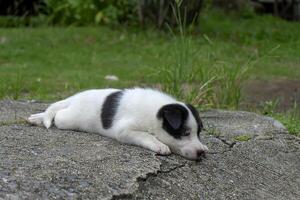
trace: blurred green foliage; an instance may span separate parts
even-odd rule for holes
[[[78,26],[103,24],[116,25],[120,24],[131,25],[140,25],[151,24],[161,28],[166,24],[173,27],[178,25],[176,21],[175,12],[179,12],[184,19],[185,24],[190,24],[196,21],[200,12],[204,0],[172,0],[168,1],[154,0],[36,0],[34,1],[18,0],[16,1],[21,3],[17,6],[12,6],[9,4],[2,5],[0,0],[0,10],[3,10],[3,14],[0,13],[0,27],[16,27],[50,25],[58,25],[63,26],[67,25]],[[174,10],[174,8],[177,3],[181,5],[179,10]],[[10,0],[4,0],[6,3]]]
[[[138,1],[132,0],[47,0],[45,2],[47,7],[46,12],[50,24],[71,25],[76,25],[99,24],[116,24],[120,22],[133,22],[137,20],[136,13],[136,2]]]

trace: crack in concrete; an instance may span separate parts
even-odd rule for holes
[[[213,154],[211,155],[221,154],[231,151],[233,147],[238,143],[234,141],[235,142],[228,142],[227,140],[217,136],[212,136],[217,139],[227,146],[229,148],[225,148],[227,149],[219,152],[218,151],[216,152],[207,152],[207,154]]]
[[[231,142],[233,143],[227,141],[227,140],[217,136],[215,136],[213,137],[224,143],[227,147],[228,145],[228,149],[224,150],[225,151],[207,152],[207,154],[211,154],[214,155],[226,153],[232,151],[232,150],[235,146],[235,145],[239,143],[240,142],[233,141],[235,142]],[[291,153],[295,153],[299,152],[299,148],[294,149],[296,150],[288,150],[290,151],[283,149],[278,149],[278,152],[287,154]],[[300,139],[295,136],[287,135],[290,137],[288,138],[283,138],[290,141],[292,141],[298,142],[298,140]],[[281,139],[279,138],[274,138],[273,136],[272,140],[276,141],[277,140],[281,141]],[[277,134],[287,136],[286,133],[279,133]],[[253,139],[254,139],[257,137],[255,136]],[[244,142],[246,142],[245,140]]]
[[[215,137],[218,139],[226,145],[231,149],[234,147],[237,142],[233,141],[234,142],[230,142],[225,139],[220,137]]]
[[[120,194],[114,195],[109,199],[113,200],[126,199],[131,199],[132,197],[132,193],[128,193],[124,194],[126,193],[122,193]]]
[[[156,172],[150,172],[145,175],[145,177],[137,177],[136,181],[134,181],[138,184],[138,188],[135,190],[131,192],[127,193],[122,193],[114,195],[111,198],[111,200],[127,199],[131,199],[133,198],[133,194],[141,190],[141,183],[143,182],[147,182],[148,179],[152,177],[156,177],[160,174],[167,174],[172,172],[176,170],[186,166],[187,164],[187,162],[180,164],[167,170],[162,170],[162,165],[164,164],[160,163],[159,171],[158,169]]]
[[[187,162],[186,162],[182,164],[181,164],[167,170],[162,170],[158,171],[157,175],[158,174],[164,174],[169,173],[181,168],[186,166],[187,164]]]

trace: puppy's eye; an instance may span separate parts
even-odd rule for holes
[[[191,130],[185,130],[182,135],[183,136],[189,136],[191,132]]]

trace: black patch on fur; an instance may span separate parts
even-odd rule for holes
[[[105,129],[109,129],[112,126],[115,114],[116,114],[119,104],[121,98],[123,94],[123,91],[116,91],[118,92],[114,92],[107,96],[102,106],[101,116],[102,124]]]
[[[180,139],[185,133],[187,128],[185,126],[185,122],[188,116],[188,110],[183,106],[179,104],[168,104],[164,106],[158,111],[157,116],[158,119],[162,119],[163,123],[162,124],[162,128],[172,136],[177,139]]]
[[[186,104],[186,105],[192,113],[197,123],[197,134],[199,139],[200,137],[200,133],[203,128],[203,124],[200,118],[199,112],[197,111],[195,107],[190,104]]]

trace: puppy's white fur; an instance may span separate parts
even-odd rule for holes
[[[102,106],[107,96],[121,90],[113,89],[108,89],[90,90],[82,92],[63,100],[50,105],[45,112],[32,115],[28,118],[30,122],[37,125],[42,124],[47,128],[51,126],[53,119],[55,125],[60,129],[68,129],[96,133],[115,139],[123,143],[131,144],[143,147],[163,155],[167,155],[173,152],[181,155],[190,159],[198,159],[197,151],[208,151],[207,147],[200,142],[197,133],[197,123],[191,112],[184,103],[178,101],[172,97],[155,90],[149,89],[134,88],[123,90],[123,95],[120,100],[119,105],[115,114],[112,127],[105,129],[102,124],[101,117]],[[192,134],[184,138],[176,139],[166,132],[162,127],[162,122],[157,117],[157,113],[162,106],[175,103],[186,107],[189,113],[186,124],[191,128]]]

